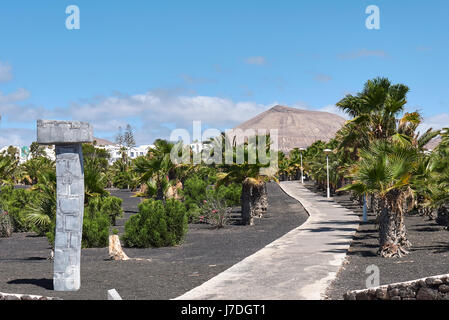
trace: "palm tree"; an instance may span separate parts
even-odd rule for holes
[[[231,143],[227,138],[224,143],[233,147],[223,150],[223,156],[227,152],[231,152],[234,160],[234,164],[225,164],[220,167],[224,172],[218,174],[218,181],[217,185],[224,184],[237,183],[242,184],[241,200],[242,220],[243,224],[252,225],[254,217],[261,217],[266,210],[268,203],[266,187],[266,181],[274,177],[269,174],[265,175],[261,175],[261,169],[270,167],[270,163],[262,163],[260,160],[262,155],[258,154],[256,146],[260,141],[260,139],[265,139],[265,153],[270,160],[272,155],[269,151],[271,142],[270,136],[262,136],[249,139],[249,141],[237,146],[234,138]],[[243,150],[244,159],[243,163],[237,163],[237,149]],[[249,161],[251,152],[256,156],[255,161]]]
[[[38,179],[39,172],[45,171],[47,170],[54,169],[54,162],[47,158],[42,156],[32,158],[20,165],[19,170],[20,181],[21,180],[26,183],[33,185],[37,183]]]
[[[146,195],[153,196],[158,200],[162,200],[165,199],[165,194],[169,186],[170,178],[175,179],[175,170],[176,164],[171,161],[171,152],[175,144],[166,140],[158,139],[154,143],[154,148],[149,150],[147,156],[143,157],[139,157],[134,160],[133,169],[134,173],[138,175],[138,182],[147,187]]]
[[[430,154],[429,152],[421,154],[421,159],[418,174],[413,181],[413,188],[418,196],[417,210],[428,215],[432,218],[437,218],[437,222],[449,226],[449,219],[444,216],[449,216],[448,210],[449,198],[449,129],[446,128],[440,131],[441,139],[440,143]]]
[[[293,178],[294,180],[298,180],[300,179],[301,169],[301,152],[299,148],[295,148],[290,152],[289,157],[289,164],[288,164],[290,173],[293,173]]]
[[[292,169],[290,165],[289,160],[284,153],[285,152],[279,151],[278,152],[278,172],[279,180],[282,181],[288,180],[289,177]]]
[[[366,82],[362,91],[356,95],[349,94],[336,104],[339,109],[354,117],[351,122],[358,126],[359,130],[364,132],[368,136],[369,140],[380,139],[385,139],[393,135],[396,131],[396,116],[402,112],[407,101],[406,96],[409,90],[407,86],[400,84],[392,85],[387,78],[379,77]]]
[[[27,221],[40,236],[50,231],[51,227],[54,226],[56,219],[56,174],[55,170],[46,170],[38,173],[38,183],[34,185],[31,189],[39,194],[37,201],[30,203],[26,208],[27,213],[26,216]]]
[[[0,186],[4,184],[14,182],[14,176],[17,169],[18,164],[18,160],[9,156],[4,156],[0,155]]]
[[[379,219],[379,254],[384,257],[401,256],[408,253],[410,243],[407,239],[404,218],[404,212],[405,204],[411,195],[411,182],[418,165],[419,154],[416,148],[411,145],[405,145],[400,143],[383,140],[377,140],[370,145],[369,148],[361,150],[361,160],[354,165],[351,177],[354,182],[341,188],[340,190],[350,190],[360,195],[375,194],[379,201],[380,210]]]

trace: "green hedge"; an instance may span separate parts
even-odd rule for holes
[[[109,218],[111,224],[114,225],[116,224],[116,219],[123,216],[123,211],[121,207],[122,203],[122,199],[112,196],[105,197],[95,197],[90,199],[87,209],[93,212],[100,212],[106,214]]]
[[[184,204],[186,208],[189,223],[197,220],[201,212],[201,208],[200,207],[206,198],[206,191],[208,184],[208,182],[202,179],[197,176],[193,176],[185,181],[182,191],[182,195],[184,199]]]
[[[0,192],[0,208],[3,208],[4,211],[7,211],[12,222],[13,226],[14,232],[27,232],[32,230],[31,226],[26,222],[27,208],[28,205],[37,201],[39,194],[30,190],[26,189],[16,189],[11,185],[6,185],[1,187]]]
[[[229,185],[222,185],[217,188],[212,186],[213,179],[212,181],[206,177],[201,177],[198,175],[194,175],[194,176],[186,180],[183,187],[182,194],[187,213],[189,223],[192,222],[196,222],[202,211],[202,207],[207,197],[214,197],[224,201],[228,207],[240,205],[241,189],[241,184],[234,183]]]
[[[174,199],[170,199],[165,202],[158,200],[148,199],[139,204],[139,213],[131,217],[125,224],[125,232],[122,239],[126,247],[139,247],[139,248],[154,247],[173,246],[181,243],[188,229],[188,223],[184,205],[179,201]]]
[[[110,219],[109,215],[104,212],[98,211],[92,206],[87,206],[84,213],[83,223],[82,248],[100,248],[108,246],[109,231],[110,223]]]

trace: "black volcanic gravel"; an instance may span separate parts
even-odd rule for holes
[[[269,207],[265,217],[256,220],[254,226],[231,225],[223,229],[215,230],[203,224],[189,225],[189,230],[183,244],[177,247],[138,249],[123,248],[129,257],[151,259],[151,261],[108,261],[108,248],[82,249],[81,276],[81,289],[77,292],[56,292],[52,290],[52,261],[47,260],[50,250],[46,238],[36,237],[29,233],[16,233],[10,238],[0,238],[0,292],[13,293],[32,294],[70,299],[107,299],[107,290],[115,288],[123,299],[171,299],[181,295],[204,282],[267,245],[304,222],[308,216],[302,206],[283,192],[276,183],[268,183]],[[119,220],[117,229],[122,230],[125,220],[137,211],[138,198],[131,198],[132,192],[114,189],[111,194],[123,198],[124,219]]]

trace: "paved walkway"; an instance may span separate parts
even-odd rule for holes
[[[176,299],[206,300],[210,299],[221,300],[233,299],[242,300],[246,299],[277,300],[323,299],[326,288],[335,277],[345,258],[346,254],[359,223],[359,217],[351,211],[308,190],[295,180],[279,184],[287,194],[301,202],[310,216],[304,224],[286,234],[252,255],[246,258],[213,278]]]

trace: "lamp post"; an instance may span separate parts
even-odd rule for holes
[[[301,182],[303,185],[304,181],[303,166],[303,157],[302,153],[305,149],[306,148],[301,148],[303,147],[299,148],[300,152],[301,164]]]
[[[329,175],[329,153],[333,152],[332,151],[331,149],[325,149],[324,152],[326,154],[327,170],[327,198],[330,198],[330,192]]]

